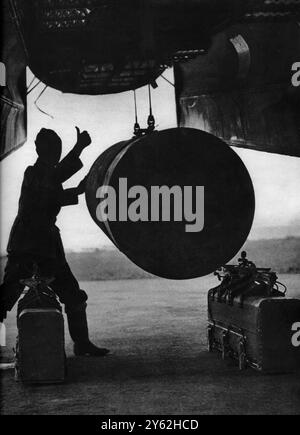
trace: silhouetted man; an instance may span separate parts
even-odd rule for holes
[[[85,192],[85,179],[76,188],[64,190],[62,184],[82,168],[82,163],[79,158],[83,150],[92,143],[88,132],[82,132],[77,128],[77,143],[71,152],[60,162],[62,150],[62,143],[60,138],[54,131],[42,129],[37,136],[35,144],[38,158],[34,166],[28,167],[25,172],[19,203],[18,214],[12,228],[8,245],[8,260],[5,271],[4,281],[0,288],[0,321],[2,322],[18,300],[25,287],[19,281],[32,276],[34,265],[38,266],[41,275],[56,278],[50,285],[65,306],[71,338],[74,342],[74,352],[76,356],[84,355],[103,356],[107,354],[108,350],[99,348],[92,344],[89,339],[88,327],[86,313],[87,294],[81,290],[67,263],[59,230],[55,225],[57,216],[63,206],[78,204],[78,196]]]

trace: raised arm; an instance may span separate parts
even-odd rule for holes
[[[80,156],[85,148],[86,148],[91,144],[91,140],[90,136],[87,131],[81,133],[79,128],[76,126],[77,136],[77,140],[76,144],[72,150],[58,165],[56,169],[56,175],[58,180],[62,183],[66,181],[70,178],[81,169],[83,165],[80,159]]]

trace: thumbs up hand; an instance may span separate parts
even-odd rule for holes
[[[91,138],[88,132],[86,131],[81,132],[79,128],[77,127],[76,126],[77,136],[77,143],[82,149],[82,150],[89,146],[92,143]]]
[[[77,127],[76,126],[77,137],[77,141],[73,151],[78,158],[80,156],[84,149],[90,145],[92,141],[90,136],[88,132],[86,131],[81,132],[79,128]]]

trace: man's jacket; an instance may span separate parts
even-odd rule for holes
[[[63,206],[78,204],[78,197],[76,189],[70,189],[64,190],[62,184],[83,167],[82,163],[77,155],[72,150],[56,167],[50,168],[45,165],[38,159],[36,164],[27,168],[25,172],[20,196],[18,213],[11,231],[10,237],[7,250],[9,255],[21,257],[26,255],[38,259],[48,259],[57,262],[65,262],[65,256],[59,230],[55,225],[57,216]]]

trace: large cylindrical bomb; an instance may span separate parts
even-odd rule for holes
[[[108,149],[97,159],[90,172],[87,184],[86,199],[91,216],[97,224],[122,252],[135,263],[145,270],[158,276],[173,279],[187,279],[207,275],[232,259],[245,242],[252,225],[255,208],[255,200],[252,182],[248,172],[240,158],[227,144],[215,137],[199,130],[181,128],[156,132],[148,136],[119,143]]]

